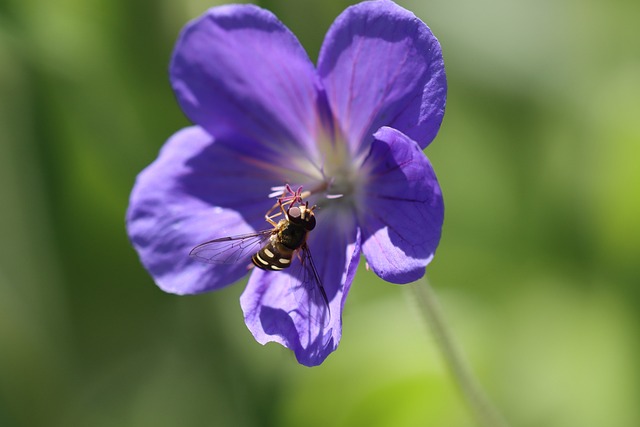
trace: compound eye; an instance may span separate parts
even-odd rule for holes
[[[308,231],[310,231],[314,229],[316,225],[316,219],[314,215],[312,214],[310,214],[307,218],[307,220],[305,224],[305,229]]]
[[[300,208],[296,206],[294,207],[290,207],[287,212],[288,219],[292,222],[298,224],[302,223],[302,219],[301,217],[302,213]]]

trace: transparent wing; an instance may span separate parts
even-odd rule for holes
[[[309,249],[305,242],[298,253],[299,261],[291,266],[291,289],[298,303],[298,309],[301,315],[317,325],[322,329],[329,325],[331,317],[328,297],[314,263]]]
[[[258,252],[273,233],[274,228],[251,233],[240,235],[219,238],[205,242],[193,248],[190,252],[190,256],[201,261],[212,264],[235,264],[252,255]]]

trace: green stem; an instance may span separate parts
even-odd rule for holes
[[[436,296],[425,276],[411,285],[416,295],[419,307],[427,321],[443,356],[472,414],[481,427],[508,427],[507,423],[493,406],[484,393],[479,384],[475,379],[463,358],[460,349],[456,344],[443,316],[441,308]]]

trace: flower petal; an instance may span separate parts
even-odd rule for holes
[[[444,212],[442,196],[435,174],[430,163],[416,142],[394,129],[384,127],[374,134],[374,140],[370,153],[363,166],[369,173],[369,182],[364,191],[363,204],[364,208],[360,214],[360,222],[363,242],[362,249],[369,265],[376,274],[387,281],[395,283],[408,283],[422,277],[425,267],[432,259],[440,239]]]
[[[247,254],[238,264],[209,265],[195,260],[189,257],[190,250],[197,245],[213,238],[252,232],[256,229],[269,229],[269,225],[264,219],[264,215],[274,201],[267,198],[271,186],[278,183],[258,168],[248,164],[232,150],[214,141],[211,136],[199,127],[190,127],[180,131],[169,139],[154,162],[139,174],[132,192],[126,219],[128,234],[143,264],[153,277],[159,287],[168,292],[183,294],[197,293],[219,288],[235,282],[247,273],[251,254]]]
[[[424,148],[433,140],[440,126],[445,108],[447,85],[440,45],[428,27],[413,14],[390,1],[383,0],[360,3],[345,10],[336,20],[329,30],[321,50],[318,65],[318,71],[325,87],[331,108],[354,152],[368,149],[372,133],[383,125],[398,129],[416,141]]]
[[[317,303],[317,299],[311,298],[306,300],[296,297],[295,288],[301,286],[299,278],[291,275],[296,269],[296,264],[281,272],[271,272],[255,269],[241,298],[241,305],[245,315],[245,322],[257,341],[263,344],[273,341],[293,350],[299,363],[308,366],[320,365],[337,347],[341,338],[342,322],[342,309],[355,274],[360,254],[359,236],[352,218],[341,218],[337,212],[326,211],[318,220],[318,226],[310,233],[308,244],[329,302],[330,317],[325,324],[319,316],[312,315],[318,311],[306,305]],[[294,258],[294,263],[301,262]]]
[[[188,117],[217,138],[238,137],[262,143],[260,149],[263,156],[274,151],[297,149],[309,150],[313,148],[317,121],[316,106],[318,95],[315,70],[306,53],[294,35],[270,12],[253,5],[229,5],[210,9],[207,13],[191,22],[183,31],[176,45],[170,67],[171,82],[181,107]]]

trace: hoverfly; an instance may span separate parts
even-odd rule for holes
[[[198,260],[212,264],[232,264],[245,261],[250,253],[252,265],[263,270],[275,272],[288,269],[290,276],[291,289],[299,304],[298,310],[309,318],[326,327],[330,318],[329,301],[307,244],[308,234],[316,227],[316,219],[314,213],[315,206],[309,207],[308,201],[303,203],[301,193],[301,187],[294,191],[287,185],[284,193],[265,215],[266,220],[273,228],[246,234],[217,238],[198,245],[190,251],[190,256]],[[273,220],[281,216],[278,222]],[[272,215],[275,210],[279,211]],[[290,195],[286,195],[287,190]]]

